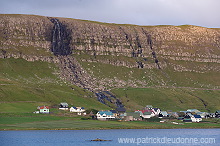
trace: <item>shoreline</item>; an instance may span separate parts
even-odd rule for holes
[[[52,128],[45,128],[41,127],[37,128],[32,127],[28,128],[24,128],[20,127],[16,128],[11,128],[7,127],[3,128],[0,127],[1,128],[0,131],[28,131],[35,130],[39,131],[44,130],[78,130],[115,130],[132,129],[220,129],[220,125],[219,124],[213,125],[213,123],[204,123],[202,124],[207,124],[206,126],[202,126],[194,125],[198,123],[187,123],[183,125],[172,125],[169,123],[167,123],[163,125],[156,125],[161,123],[153,123],[153,126],[151,122],[150,125],[146,125],[145,127],[138,126],[130,127],[104,127],[100,128],[96,127],[86,128],[64,128],[60,127]],[[147,122],[146,124],[148,124]],[[190,125],[187,125],[188,124]]]

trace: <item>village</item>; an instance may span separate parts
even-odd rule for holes
[[[176,119],[181,122],[171,122],[174,124],[178,124],[200,122],[204,119],[211,118],[220,118],[220,110],[218,110],[214,113],[212,113],[202,112],[196,109],[187,109],[186,111],[182,111],[174,112],[170,110],[166,111],[163,111],[159,108],[155,108],[151,105],[146,105],[146,107],[140,110],[136,110],[133,112],[126,112],[126,109],[123,107],[119,107],[113,110],[103,110],[99,111],[92,109],[94,110],[87,110],[83,107],[75,107],[73,106],[69,108],[69,107],[68,103],[64,102],[63,102],[59,104],[59,110],[66,111],[75,115],[81,116],[85,116],[89,117],[94,120],[107,121],[111,120],[124,121],[148,121],[154,119],[153,121],[156,121],[162,123],[167,121],[171,119]],[[50,114],[50,107],[48,106],[38,106],[36,111],[33,113],[40,114]]]

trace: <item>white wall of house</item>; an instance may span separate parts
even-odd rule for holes
[[[153,115],[141,115],[144,119],[149,118],[153,117],[151,116]]]
[[[191,118],[192,122],[198,122],[202,121],[202,118],[195,118],[193,115]]]
[[[103,120],[110,119],[114,119],[116,118],[112,115],[110,115],[102,114],[102,115],[98,112],[96,115],[98,120]]]
[[[45,108],[44,109],[40,109],[40,113],[49,113],[49,109]]]
[[[151,117],[157,116],[156,115],[153,111],[151,114]]]
[[[72,107],[70,108],[70,112],[84,112],[85,110],[86,109],[76,108],[76,109]]]
[[[156,110],[156,111],[153,109],[151,110],[153,110],[155,115],[153,116],[158,115],[160,115],[158,114],[162,111],[159,109]]]
[[[77,112],[77,115],[84,115],[85,117],[86,113],[87,112]]]
[[[67,108],[58,108],[61,110],[70,110]]]

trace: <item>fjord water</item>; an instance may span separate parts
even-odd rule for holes
[[[121,145],[178,145],[220,145],[220,129],[119,129],[115,130],[44,130],[22,131],[0,131],[0,146],[36,146],[40,145],[49,146],[59,146],[64,145],[69,146],[80,145],[84,146],[85,145],[93,146],[100,145],[112,145],[114,146]],[[186,139],[188,138],[200,140],[202,138],[207,140],[209,138],[215,139],[215,143],[208,143],[204,141],[196,141],[196,143],[192,143],[192,141],[176,141],[177,143],[168,143],[164,141],[158,141],[158,138],[163,138],[163,140],[170,138],[179,138]],[[129,141],[122,143],[123,142],[118,140],[121,138],[133,138],[134,142]],[[108,140],[113,140],[111,141],[89,141],[97,138]],[[150,139],[151,138],[155,138],[155,141],[146,141],[146,138]]]

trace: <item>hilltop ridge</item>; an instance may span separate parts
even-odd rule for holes
[[[0,14],[0,58],[4,59],[13,58],[21,58],[31,62],[40,61],[56,64],[59,69],[58,74],[60,78],[77,86],[95,93],[101,92],[107,90],[117,95],[124,104],[129,107],[134,107],[145,106],[139,101],[148,101],[151,97],[161,99],[164,95],[170,103],[181,104],[175,108],[182,107],[189,104],[190,98],[194,98],[200,103],[198,108],[213,109],[220,108],[217,103],[220,101],[219,97],[220,81],[219,75],[220,69],[220,29],[216,29],[189,25],[175,26],[142,26],[122,24],[111,24],[91,21],[66,18],[58,18],[30,15],[18,15]],[[131,90],[135,93],[144,88],[158,91],[162,88],[162,93],[156,97],[149,91],[147,96],[133,97],[133,93],[123,91]],[[209,94],[202,96],[202,91],[212,91],[213,100],[209,101]],[[104,98],[105,103],[110,105],[117,102],[112,99],[108,102]],[[173,94],[174,100],[170,96],[170,89],[174,90]],[[194,90],[203,90],[198,93],[193,93]],[[187,96],[187,97],[181,100],[182,96]],[[6,78],[2,75],[1,78]]]

